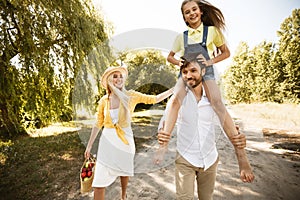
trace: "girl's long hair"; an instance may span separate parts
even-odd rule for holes
[[[220,31],[224,31],[225,29],[225,20],[221,10],[214,6],[210,3],[204,0],[184,0],[182,3],[181,7],[181,11],[184,19],[183,7],[186,3],[191,2],[196,2],[200,9],[203,13],[201,17],[201,21],[202,21],[204,25],[210,26],[214,26]],[[186,23],[187,26],[190,26],[188,25],[190,24]]]

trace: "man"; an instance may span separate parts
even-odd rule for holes
[[[166,121],[164,121],[165,127],[160,127],[158,137],[161,147],[156,158],[157,163],[161,161],[170,137],[172,131],[177,119],[177,158],[175,164],[176,198],[181,200],[188,199],[193,199],[194,195],[194,181],[197,180],[198,198],[202,200],[207,200],[212,199],[216,176],[218,161],[218,154],[215,141],[214,119],[215,114],[206,96],[203,88],[202,77],[205,73],[205,68],[201,63],[201,56],[196,53],[191,53],[184,56],[184,62],[180,70],[183,81],[186,87],[186,91],[176,94],[177,98],[171,105],[167,105],[167,109],[174,109],[178,110],[178,117],[174,116],[166,116]],[[235,148],[236,153],[240,169],[240,173],[242,181],[247,182],[251,182],[255,179],[244,149],[246,145],[245,135],[241,134],[235,136],[228,136]]]

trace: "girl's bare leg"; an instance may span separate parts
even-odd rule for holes
[[[221,96],[221,94],[218,86],[215,81],[216,80],[207,80],[203,82],[204,84],[204,88],[207,96],[213,108],[216,113],[225,132],[230,139],[233,135],[237,135],[239,133],[238,132],[235,127],[234,123],[225,106],[222,101]]]
[[[219,118],[220,123],[229,139],[233,136],[238,134],[238,132],[233,121],[221,99],[221,94],[217,84],[216,84],[215,80],[208,80],[204,81],[204,88],[207,96],[214,110],[215,111]],[[234,147],[238,161],[240,170],[241,179],[245,182],[252,182],[254,178],[251,167],[246,154],[245,149],[242,149]]]
[[[94,188],[94,200],[104,200],[105,198],[105,188],[104,187],[100,188],[96,187],[98,188]]]
[[[129,177],[127,176],[122,176],[120,177],[121,183],[121,200],[125,200],[126,198],[126,192],[129,179]]]
[[[183,100],[186,95],[185,85],[181,77],[179,77],[174,88],[173,96],[170,98],[167,104],[166,109],[166,115],[164,126],[164,131],[171,133],[174,127],[176,120],[177,120],[178,112]]]

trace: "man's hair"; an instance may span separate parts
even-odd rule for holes
[[[186,68],[188,65],[189,64],[193,62],[197,62],[199,64],[201,71],[204,67],[205,69],[205,65],[201,63],[202,62],[198,59],[200,58],[196,58],[202,53],[196,52],[196,53],[194,52],[192,53],[188,53],[181,57],[181,58],[183,61],[183,63],[180,68],[180,71],[182,71],[182,69]]]

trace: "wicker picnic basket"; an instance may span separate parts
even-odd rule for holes
[[[80,170],[80,173],[81,193],[85,193],[90,192],[92,188],[92,184],[94,177],[94,171],[96,163],[96,159],[95,158],[91,156],[90,158],[86,159],[85,160]]]

